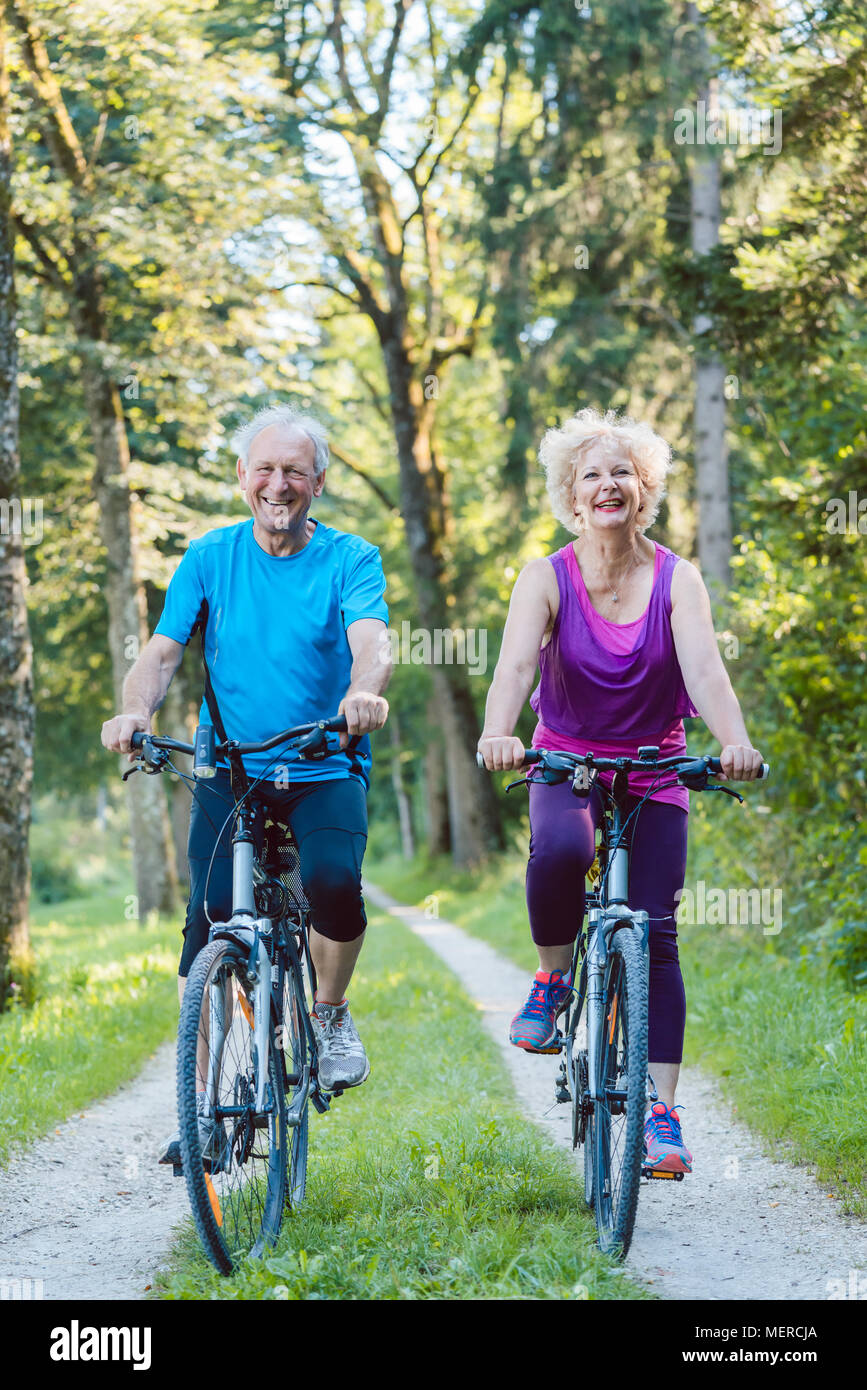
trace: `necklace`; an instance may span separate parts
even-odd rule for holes
[[[617,582],[617,588],[612,588],[609,585],[609,591],[612,601],[616,603],[620,601],[617,589],[621,587],[626,578],[633,568],[635,564],[634,556],[631,558],[630,563],[626,570]]]

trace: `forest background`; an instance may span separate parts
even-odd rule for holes
[[[675,448],[676,464],[654,537],[699,564],[713,592],[717,634],[753,738],[774,772],[733,829],[727,806],[698,813],[692,834],[712,852],[715,876],[784,888],[785,928],[765,949],[810,962],[858,993],[867,979],[867,937],[859,889],[864,876],[867,466],[863,225],[867,222],[867,136],[864,125],[865,15],[855,0],[690,4],[667,0],[518,0],[278,1],[8,0],[3,10],[0,315],[0,771],[0,967],[3,1005],[38,994],[28,939],[28,906],[86,892],[88,827],[107,832],[131,874],[126,915],[141,923],[182,909],[189,793],[181,781],[133,776],[125,789],[98,733],[161,609],[166,586],[190,539],[246,517],[228,440],[257,407],[280,400],[310,410],[329,426],[333,459],[316,517],[380,546],[398,652],[388,729],[376,738],[368,872],[391,853],[448,871],[522,856],[527,806],[475,768],[474,753],[511,589],[521,565],[568,539],[549,513],[536,451],[543,431],[584,406],[622,410],[653,425]],[[162,732],[190,730],[201,694],[200,653],[191,645],[158,718]],[[419,662],[425,640],[450,632],[459,661]],[[690,745],[706,751],[709,734],[693,720]]]

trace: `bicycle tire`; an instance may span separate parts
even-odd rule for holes
[[[586,1026],[583,1030],[583,1046],[577,1047],[583,1019],[586,1025],[586,1006],[587,964],[585,956],[581,963],[576,1001],[570,1008],[566,1031],[567,1063],[569,1070],[569,1089],[571,1097],[572,1147],[583,1146],[584,1190],[584,1200],[588,1208],[594,1207],[593,1184],[594,1160],[592,1138],[592,1110],[582,1119],[581,1111],[588,1088],[586,1034]],[[573,975],[577,965],[573,960]]]
[[[260,1255],[277,1240],[283,1216],[287,1176],[286,1109],[282,1072],[278,1064],[273,1019],[269,1018],[269,1111],[260,1115],[253,1110],[249,1098],[255,1093],[256,1055],[253,1043],[253,1014],[246,972],[246,957],[233,942],[222,939],[211,942],[197,955],[187,982],[179,1022],[177,1064],[177,1097],[182,1165],[195,1224],[206,1255],[222,1274],[229,1275],[245,1255]],[[210,1049],[210,1019],[216,1020],[221,1008],[224,1032],[215,1084],[215,1106],[247,1107],[244,1116],[219,1117],[210,1153],[203,1156],[196,1102]]]
[[[306,1188],[309,1136],[309,1096],[303,1094],[305,1071],[309,1079],[313,1059],[304,1019],[306,1009],[303,982],[303,973],[299,975],[299,966],[290,959],[286,961],[282,1013],[279,1021],[281,1046],[287,1072],[299,1078],[296,1082],[286,1082],[287,1114],[299,1106],[298,1123],[288,1126],[287,1155],[287,1180],[285,1202],[287,1210],[291,1210],[305,1200]]]
[[[594,1199],[599,1249],[624,1260],[631,1242],[637,1209],[643,1155],[648,1041],[648,985],[644,955],[633,927],[622,927],[613,934],[603,983],[603,1010],[604,1030],[599,1050],[596,1100],[593,1107]]]

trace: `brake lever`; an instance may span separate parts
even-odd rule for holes
[[[738,800],[742,805],[744,802],[744,797],[735,791],[727,787],[718,784],[714,785],[710,785],[705,788],[706,791],[715,791],[724,793]]]
[[[728,796],[734,796],[735,801],[739,801],[743,806],[743,797],[740,792],[731,790],[731,787],[722,787],[717,783],[712,783],[706,787],[699,787],[696,791],[722,791]]]

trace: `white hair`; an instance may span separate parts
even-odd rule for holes
[[[297,430],[307,435],[314,447],[314,470],[316,478],[320,477],[329,464],[329,448],[325,429],[314,417],[300,413],[287,403],[261,408],[249,421],[234,433],[231,443],[246,472],[251,445],[260,432],[269,427],[278,425],[287,430]]]
[[[575,514],[573,490],[577,469],[584,451],[595,445],[613,448],[631,461],[635,469],[643,495],[643,519],[637,529],[644,532],[656,518],[665,490],[665,478],[671,467],[671,450],[668,444],[647,425],[609,409],[603,414],[586,407],[567,420],[562,427],[548,429],[541,442],[538,456],[546,472],[546,481],[552,512],[565,528],[575,534],[580,534],[584,526],[583,518]]]

